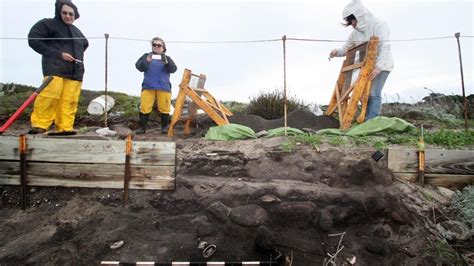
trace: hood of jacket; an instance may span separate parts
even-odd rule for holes
[[[71,0],[57,0],[55,4],[55,19],[58,19],[62,21],[61,15],[60,12],[61,12],[62,6],[66,4],[72,8],[73,8],[75,15],[75,20],[79,19],[80,15],[77,7],[75,4],[73,4]]]
[[[347,4],[343,10],[342,15],[343,19],[344,19],[351,15],[351,14],[354,15],[357,20],[357,25],[355,29],[363,32],[367,30],[370,22],[374,17],[370,11],[362,4],[361,0],[353,0],[348,4]]]

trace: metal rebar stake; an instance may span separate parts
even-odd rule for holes
[[[458,50],[460,67],[461,79],[462,86],[463,104],[465,125],[465,129],[466,131],[468,130],[468,126],[467,121],[468,120],[467,115],[467,100],[465,94],[464,78],[463,71],[462,59],[460,41],[460,34],[459,32],[454,34],[457,40]]]
[[[107,110],[108,106],[108,64],[108,46],[109,34],[107,33],[104,34],[105,38],[105,82],[105,97],[104,102],[105,100],[104,113],[104,127],[108,128],[108,114]]]
[[[287,135],[287,101],[286,82],[286,40],[287,38],[285,34],[283,37],[282,35],[283,47],[283,58],[284,76],[284,118],[284,131],[286,137]]]

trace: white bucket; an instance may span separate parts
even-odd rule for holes
[[[102,95],[92,100],[88,106],[87,110],[89,114],[96,115],[101,115],[104,113],[105,105],[105,95]],[[111,96],[107,96],[107,112],[111,110],[115,103],[115,101]]]

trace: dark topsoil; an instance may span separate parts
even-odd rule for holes
[[[173,192],[132,190],[127,206],[121,206],[121,190],[32,187],[28,194],[29,206],[24,212],[19,207],[20,192],[18,186],[0,186],[0,265],[34,264],[43,265],[93,265],[105,260],[115,260],[124,262],[151,261],[165,262],[174,261],[272,261],[292,260],[294,265],[322,265],[329,254],[335,254],[338,246],[342,248],[336,258],[336,265],[350,265],[348,261],[355,257],[357,265],[415,265],[454,264],[452,260],[433,252],[431,243],[440,243],[441,238],[433,225],[445,219],[435,203],[447,202],[435,189],[423,188],[395,180],[384,166],[384,159],[376,163],[370,157],[374,150],[352,150],[322,149],[318,153],[303,144],[293,153],[281,152],[281,145],[285,137],[225,142],[208,141],[197,138],[176,138],[178,158],[176,188]],[[203,241],[217,246],[216,252],[207,260],[197,246]],[[164,136],[155,136],[156,130],[150,130],[148,134],[138,136],[142,140],[167,140]],[[111,244],[123,240],[125,245],[117,249],[111,249]],[[425,200],[427,193],[431,195],[429,201]]]

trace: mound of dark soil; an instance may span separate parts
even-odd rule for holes
[[[295,110],[288,114],[287,122],[289,127],[301,129],[305,128],[309,128],[317,131],[318,130],[328,128],[338,128],[339,124],[338,120],[328,116],[315,116],[312,112],[304,110]],[[229,122],[244,125],[252,128],[256,133],[262,130],[266,130],[285,126],[284,125],[284,118],[282,118],[271,120],[267,120],[258,116],[245,114],[237,114],[229,117]]]

